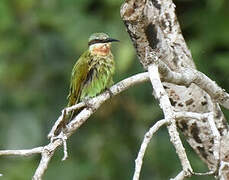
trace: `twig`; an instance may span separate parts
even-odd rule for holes
[[[34,154],[40,154],[42,152],[43,148],[44,147],[37,147],[32,149],[16,150],[0,150],[0,156],[12,155],[23,156],[30,156]]]
[[[42,178],[45,172],[48,167],[48,165],[54,153],[58,146],[62,145],[62,143],[63,143],[61,139],[58,139],[53,142],[51,142],[42,149],[41,158],[40,162],[38,166],[32,179],[35,180],[42,180]]]
[[[185,177],[185,173],[186,172],[182,171],[174,178],[169,179],[172,180],[183,180]]]
[[[206,119],[212,114],[210,113],[201,113],[203,114],[199,113],[191,112],[181,111],[183,112],[175,112],[175,118],[178,119],[189,118],[196,119],[200,120],[206,118]]]
[[[62,161],[66,160],[68,158],[67,145],[67,139],[66,135],[62,133],[63,135],[63,139],[62,137],[63,142],[64,154],[63,159],[62,157]]]
[[[228,177],[224,177],[224,171],[223,173],[224,169],[228,169],[229,167],[229,163],[224,161],[221,161],[220,164],[219,171],[219,175],[220,179],[225,180],[227,180]]]
[[[214,171],[210,171],[208,172],[201,173],[193,172],[192,171],[192,175],[200,176],[213,175],[214,173]],[[182,171],[174,178],[169,179],[172,180],[181,180],[185,179],[185,175],[184,171]]]
[[[167,65],[162,61],[160,61],[159,64],[159,71],[163,80],[167,82],[173,83],[179,85],[183,85],[188,86],[192,84],[193,83],[200,87],[202,89],[211,96],[212,100],[213,99],[221,105],[226,108],[229,109],[229,95],[226,91],[216,84],[217,83],[211,80],[211,79],[201,72],[195,69],[189,68],[183,68],[182,67],[178,74],[178,72],[171,71]]]
[[[72,111],[75,110],[81,109],[81,108],[85,107],[85,102],[81,102],[77,104],[70,107],[66,108],[65,109],[67,113],[67,114]]]
[[[220,141],[221,137],[219,132],[214,121],[214,115],[212,112],[208,118],[208,121],[212,131],[214,138],[214,149],[213,153],[217,161],[219,161],[220,155]]]
[[[153,135],[158,131],[160,127],[169,122],[168,120],[163,120],[165,119],[161,120],[157,122],[153,125],[153,128],[152,126],[146,134],[145,133],[144,139],[141,145],[140,149],[138,153],[138,155],[135,161],[135,170],[133,178],[133,180],[139,180],[142,164],[146,149],[147,148],[150,141]]]
[[[212,171],[207,172],[201,173],[193,172],[193,175],[200,176],[212,175],[216,172]]]

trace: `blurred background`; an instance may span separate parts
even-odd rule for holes
[[[0,0],[0,149],[12,149],[31,148],[49,143],[46,136],[55,121],[60,114],[61,109],[67,104],[66,97],[68,93],[70,73],[75,62],[86,48],[89,35],[94,32],[106,32],[112,37],[120,39],[120,43],[114,43],[113,47],[117,68],[114,80],[116,82],[144,70],[138,60],[134,49],[120,17],[119,10],[123,0],[4,0]],[[134,87],[113,98],[100,108],[68,141],[69,159],[61,163],[63,152],[61,147],[55,154],[44,177],[45,180],[106,180],[131,179],[134,169],[134,162],[145,132],[158,120],[163,118],[160,108],[151,95],[152,91],[150,83],[145,83]],[[177,14],[181,25],[183,34],[190,49],[198,69],[206,74],[229,92],[229,11],[229,0],[175,0]],[[180,163],[170,142],[166,128],[162,128],[152,140],[146,154],[140,179],[147,180],[165,180],[175,176],[181,169]],[[15,157],[0,157],[0,173],[5,174],[0,179],[9,180],[30,180],[41,158],[37,155],[25,158]],[[207,168],[184,141],[189,158],[195,171],[200,172],[206,171]],[[211,180],[213,177],[192,177],[191,180]],[[225,115],[229,118],[229,113],[225,110]]]

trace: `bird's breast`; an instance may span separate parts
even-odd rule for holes
[[[107,79],[109,79],[114,73],[115,67],[115,63],[113,59],[113,55],[111,53],[107,56],[102,57],[100,56],[92,56],[91,59],[92,59],[90,63],[90,70],[87,76],[87,78],[85,82],[86,84],[90,84],[93,81],[105,81],[104,83],[106,84]]]
[[[114,74],[115,66],[112,54],[108,55],[110,56],[106,56],[102,58],[100,57],[102,56],[93,56],[90,65],[90,70],[88,74],[87,75],[86,81],[84,83],[82,90],[81,96],[80,98],[81,100],[85,98],[86,97],[93,97],[100,93],[106,88],[107,88],[113,83],[112,76]]]

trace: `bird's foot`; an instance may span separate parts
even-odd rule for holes
[[[52,137],[50,141],[53,142],[59,139],[60,140],[62,141],[64,149],[64,155],[62,159],[62,161],[66,160],[68,158],[67,145],[67,140],[68,138],[64,131],[61,131],[58,136],[56,136]]]
[[[59,133],[60,135],[61,130],[65,129],[67,121],[67,117],[66,110],[65,108],[62,112],[62,114],[55,123],[48,135],[48,139],[52,140],[51,141],[55,140],[55,138]]]
[[[85,104],[87,109],[91,109],[94,113],[96,109],[94,106],[90,101],[90,98],[87,97],[82,100]]]
[[[110,89],[111,88],[106,88],[106,92],[107,90],[111,99],[114,95]]]

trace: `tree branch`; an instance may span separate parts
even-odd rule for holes
[[[177,112],[189,112],[202,114],[212,112],[215,128],[212,127],[212,122],[209,118],[197,119],[184,116],[177,121],[177,125],[186,138],[187,141],[198,155],[207,165],[211,171],[215,171],[222,162],[229,162],[229,148],[228,141],[229,127],[224,116],[217,102],[229,110],[229,97],[227,93],[214,82],[209,79],[206,75],[196,70],[191,54],[183,38],[175,12],[175,6],[172,0],[126,0],[123,4],[120,11],[121,16],[135,48],[140,61],[145,69],[149,69],[157,60],[160,74],[160,78],[164,81],[163,85],[171,103],[172,108]],[[229,177],[229,168],[223,168],[224,174],[220,177]],[[216,146],[220,155],[220,161],[214,153]],[[218,129],[219,135],[213,134],[214,128]],[[151,54],[151,58],[147,58],[147,54]]]
[[[135,170],[133,178],[133,180],[139,180],[141,169],[143,163],[143,159],[145,154],[146,149],[153,135],[158,131],[160,127],[168,123],[170,121],[162,119],[164,120],[160,120],[156,122],[153,126],[153,128],[152,126],[146,134],[145,133],[144,139],[141,145],[140,149],[138,153],[137,159],[135,161]]]
[[[155,63],[153,64],[148,66],[148,69],[152,86],[153,86],[154,94],[155,98],[159,100],[160,106],[163,111],[164,114],[164,118],[169,121],[169,123],[167,127],[170,136],[170,140],[173,144],[179,157],[184,173],[186,177],[189,177],[193,171],[191,167],[190,163],[188,159],[177,130],[175,118],[175,112],[171,104],[168,96],[161,82],[160,77],[158,70],[158,66],[155,61]]]
[[[159,71],[161,75],[162,80],[164,80],[167,82],[173,83],[177,85],[189,86],[193,83],[200,87],[202,89],[207,93],[208,93],[211,98],[216,102],[220,104],[224,107],[228,109],[229,109],[229,94],[223,89],[216,84],[217,83],[211,80],[211,79],[201,72],[195,69],[191,68],[181,68],[180,72],[175,72],[171,70],[170,69],[162,60],[159,64]]]
[[[20,150],[0,150],[0,156],[7,155],[29,156],[35,154],[41,154],[41,159],[33,177],[33,180],[41,180],[46,170],[51,159],[55,152],[58,147],[64,144],[64,156],[63,161],[67,156],[66,141],[96,110],[100,107],[102,103],[111,98],[109,92],[105,91],[105,92],[101,94],[96,97],[89,100],[89,102],[94,107],[90,108],[85,108],[71,121],[67,124],[65,130],[61,131],[59,135],[55,136],[54,133],[49,144],[45,146],[38,147],[30,149]],[[121,81],[110,88],[113,95],[117,95],[123,91],[137,84],[145,82],[149,80],[149,77],[147,72],[143,73],[140,73],[136,75],[132,76]],[[78,104],[73,106],[62,110],[62,114],[57,120],[52,128],[50,135],[55,131],[59,124],[62,120],[64,116],[64,112],[68,113],[80,107],[84,106],[83,102]]]
[[[1,150],[0,152],[0,156],[12,155],[23,156],[30,156],[34,154],[40,154],[42,152],[43,148],[44,147],[37,147],[32,149],[18,150]]]
[[[167,124],[170,140],[173,144],[182,166],[182,171],[174,178],[175,180],[182,179],[193,174],[198,175],[211,174],[217,172],[219,176],[222,180],[229,176],[228,163],[229,150],[228,139],[229,129],[224,117],[217,103],[219,103],[229,110],[229,95],[213,81],[209,79],[206,75],[196,70],[190,53],[183,38],[175,13],[175,6],[171,0],[158,0],[154,1],[146,0],[126,0],[121,9],[121,15],[136,49],[141,63],[148,72],[138,74],[128,78],[114,85],[109,89],[114,96],[136,84],[150,80],[154,90],[154,95],[159,101],[164,114],[165,120],[158,121],[146,134],[140,149],[136,162],[135,172],[133,178],[135,180],[139,179],[142,164],[145,151],[152,136],[163,124]],[[55,134],[58,127],[63,121],[65,116],[74,110],[85,107],[83,102],[63,110],[61,115],[54,124],[48,136],[51,139],[49,144],[44,146],[30,149],[20,150],[4,150],[0,151],[0,155],[8,155],[29,156],[35,154],[41,154],[41,159],[32,180],[41,180],[45,172],[52,157],[59,146],[64,146],[64,155],[63,160],[67,159],[67,148],[66,141],[105,101],[111,98],[110,93],[106,91],[98,96],[89,100],[89,103],[93,106],[85,108],[67,124],[65,129],[60,131],[58,135]],[[177,124],[187,138],[187,140],[200,157],[208,166],[211,171],[206,173],[194,173],[192,169],[177,131]]]
[[[58,146],[64,145],[64,155],[63,160],[67,159],[67,149],[66,140],[94,113],[94,111],[100,107],[100,105],[110,98],[110,94],[107,92],[105,92],[100,95],[94,98],[89,100],[89,103],[92,104],[92,109],[85,108],[70,122],[66,126],[63,134],[62,130],[59,135],[55,137],[54,133],[60,123],[63,119],[65,113],[69,113],[72,111],[85,106],[84,102],[81,102],[73,106],[63,109],[61,116],[57,120],[53,126],[48,136],[51,140],[50,144],[42,147],[37,147],[32,149],[18,150],[4,150],[0,151],[0,155],[8,155],[29,156],[35,154],[41,154],[41,160],[39,165],[34,176],[34,180],[43,178],[42,176],[47,168],[49,162],[55,151]],[[197,73],[191,73],[194,81],[184,81],[187,77],[186,70],[178,73],[172,71],[163,63],[159,63],[158,68],[161,76],[163,76],[163,80],[167,82],[171,82],[179,84],[186,83],[183,85],[189,85],[196,82],[196,79],[201,79],[203,73],[193,70]],[[128,78],[118,83],[110,88],[112,94],[116,95],[136,84],[144,82],[149,80],[149,72],[144,72],[146,73],[141,73]],[[191,112],[177,112],[173,115],[175,119],[190,118],[202,119],[208,117],[209,113],[202,114]],[[208,94],[214,94],[214,89],[220,89],[216,92],[221,92],[225,97],[229,95],[218,86],[218,85],[208,78],[209,84],[212,84],[211,88],[207,89]],[[150,76],[153,77],[152,81],[155,81],[155,71],[149,69],[150,73],[154,73]],[[138,165],[136,174],[140,173],[141,165]],[[219,136],[215,134],[215,138],[218,138],[219,143]],[[200,83],[199,85],[201,88],[203,84]],[[162,93],[158,92],[157,96]],[[144,150],[140,150],[140,154]],[[213,95],[214,98],[218,96]],[[174,130],[170,132],[173,134]],[[135,174],[134,177],[138,177]],[[219,146],[218,142],[217,148]],[[157,87],[154,89],[158,89]],[[216,132],[214,128],[214,132]]]

